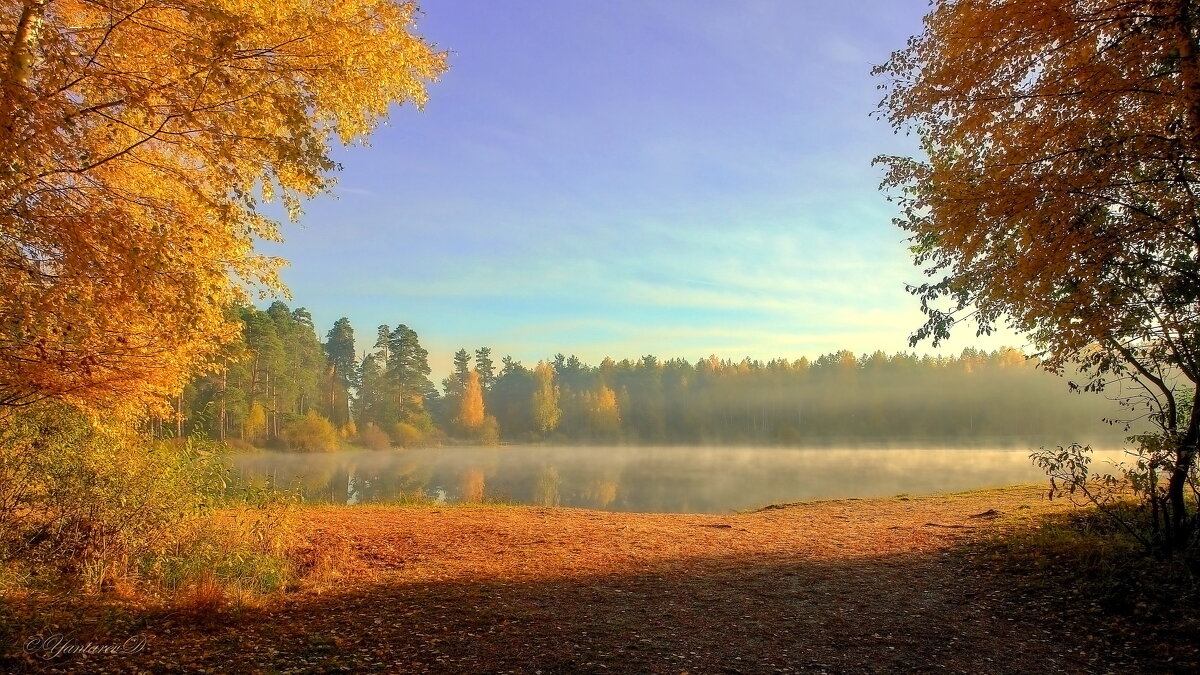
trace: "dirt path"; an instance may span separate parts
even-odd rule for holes
[[[303,511],[308,578],[303,587],[271,609],[251,610],[198,625],[184,617],[170,617],[144,629],[149,647],[135,656],[75,657],[50,667],[81,671],[228,672],[631,672],[693,673],[822,672],[1139,672],[1137,664],[1118,647],[1051,620],[997,584],[959,548],[972,529],[993,526],[991,515],[1011,518],[1068,508],[1065,504],[1044,502],[1036,488],[1012,488],[975,494],[932,498],[829,501],[729,516],[626,514],[579,510],[514,507],[321,508]]]

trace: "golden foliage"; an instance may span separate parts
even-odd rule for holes
[[[469,372],[459,406],[459,411],[455,421],[458,426],[468,432],[472,432],[480,428],[484,422],[485,414],[480,375],[476,369]]]
[[[268,425],[268,421],[265,409],[260,403],[256,402],[251,405],[244,424],[243,437],[252,444],[260,444],[265,438]]]
[[[605,435],[616,434],[620,429],[620,414],[617,400],[614,390],[601,384],[597,390],[588,397],[588,419],[589,425],[594,432]]]
[[[222,308],[244,298],[247,285],[278,289],[277,261],[253,253],[256,239],[278,240],[278,225],[258,212],[258,202],[280,199],[294,218],[301,200],[330,187],[328,147],[335,138],[346,144],[368,133],[393,103],[424,103],[425,84],[445,69],[445,58],[412,33],[416,5],[385,0],[250,1],[0,0],[0,30],[7,48],[0,77],[0,404],[56,396],[89,408],[157,402],[236,333]]]
[[[404,422],[399,422],[394,425],[392,437],[397,445],[406,448],[420,447],[425,444],[426,438],[426,434],[416,426],[410,423]]]
[[[926,30],[875,72],[889,78],[883,111],[896,129],[920,133],[928,158],[881,157],[889,169],[884,185],[895,189],[902,213],[899,224],[911,233],[916,258],[937,281],[917,288],[930,320],[915,337],[945,338],[956,312],[974,304],[983,332],[1008,316],[1016,328],[1033,333],[1054,367],[1092,343],[1128,345],[1131,341],[1189,343],[1198,319],[1196,290],[1200,285],[1195,253],[1200,244],[1200,208],[1194,190],[1200,146],[1200,64],[1192,3],[1049,0],[992,3],[939,0],[926,18]],[[1195,375],[1195,359],[1179,359]],[[949,309],[935,303],[948,297]]]
[[[559,388],[554,382],[555,373],[552,364],[540,360],[534,370],[536,386],[533,396],[533,414],[536,427],[543,433],[553,430],[558,426],[561,414],[561,410],[558,405],[559,395]]]
[[[280,432],[280,437],[289,448],[304,451],[333,451],[339,448],[339,435],[331,422],[315,410],[310,410],[305,416],[287,423]]]
[[[1027,363],[1027,357],[1017,350],[1005,347],[999,350],[995,360],[997,366],[1001,368],[1017,368],[1024,367]]]
[[[358,438],[359,443],[373,450],[385,450],[390,448],[392,443],[390,436],[372,422],[368,422],[359,433]]]

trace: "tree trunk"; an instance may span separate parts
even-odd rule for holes
[[[3,131],[3,156],[11,157],[13,144],[19,136],[16,132],[16,119],[24,104],[32,98],[28,88],[35,54],[38,30],[42,22],[45,0],[24,3],[13,32],[5,60],[4,68],[0,74],[0,127]]]
[[[251,371],[251,381],[249,391],[248,407],[252,406],[257,400],[259,377],[259,359],[257,354],[255,354],[252,364]]]
[[[337,379],[338,372],[336,366],[331,366],[327,371],[329,386],[329,402],[328,400],[330,418],[334,421],[335,425],[339,423],[336,397]]]
[[[269,436],[273,438],[275,436],[274,431],[275,405],[272,396],[270,372],[263,372],[264,381],[263,392],[264,402],[270,406],[266,430]]]
[[[1176,450],[1176,461],[1168,482],[1167,499],[1170,505],[1170,521],[1168,525],[1168,550],[1184,549],[1192,535],[1195,524],[1194,519],[1188,514],[1185,491],[1190,473],[1195,464],[1200,442],[1200,397],[1193,402],[1188,425]]]
[[[227,368],[223,367],[221,373],[221,384],[218,421],[218,439],[221,443],[225,441],[226,428],[227,424],[226,405]]]

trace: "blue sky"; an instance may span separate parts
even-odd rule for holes
[[[379,324],[405,323],[419,332],[437,379],[449,371],[452,351],[486,345],[529,363],[561,351],[593,363],[611,356],[798,358],[842,349],[900,351],[923,317],[903,284],[921,280],[878,185],[882,172],[870,160],[880,153],[912,153],[913,143],[869,116],[881,96],[869,71],[920,28],[926,0],[746,1],[425,0],[418,33],[450,52],[450,71],[430,87],[426,110],[398,107],[365,147],[338,148],[338,195],[308,202],[301,225],[285,227],[286,243],[263,248],[292,261],[284,276],[297,304],[310,308],[322,336],[339,316],[349,316],[365,349]],[[978,340],[967,326],[940,352],[1023,343],[1011,334]]]

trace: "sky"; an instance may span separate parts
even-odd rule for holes
[[[908,350],[908,336],[923,322],[918,303],[904,288],[923,279],[907,251],[904,233],[890,222],[896,213],[878,188],[883,170],[870,162],[878,154],[914,154],[915,144],[871,115],[882,95],[869,71],[920,29],[926,0],[741,0],[608,0],[424,0],[416,32],[449,53],[450,70],[431,86],[425,110],[398,106],[363,147],[336,148],[334,158],[342,164],[334,194],[310,201],[299,224],[284,227],[285,243],[261,248],[292,261],[283,274],[297,305],[309,308],[322,338],[338,317],[350,317],[361,349],[370,348],[379,324],[406,324],[418,333],[437,378],[449,373],[454,350],[484,346],[531,364],[560,352],[597,364],[604,356],[758,359],[810,357],[846,348],[856,352]],[[1024,340],[1008,333],[979,339],[966,324],[947,345],[918,345],[919,353],[952,353],[967,347],[1023,346]]]

